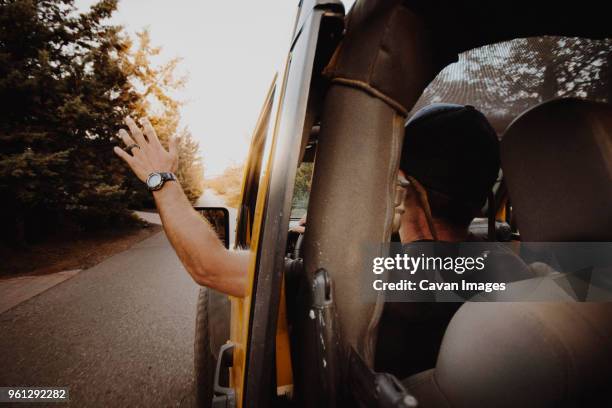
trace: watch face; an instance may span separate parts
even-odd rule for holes
[[[154,189],[159,187],[160,186],[162,182],[162,178],[160,174],[158,173],[153,173],[148,177],[147,181],[147,185],[150,189]]]

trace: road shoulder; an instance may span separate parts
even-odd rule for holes
[[[0,314],[1,314],[45,291],[73,277],[79,273],[82,269],[75,269],[44,275],[18,277],[0,280]]]

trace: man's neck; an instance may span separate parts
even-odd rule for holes
[[[399,231],[402,244],[423,240],[435,240],[425,219],[418,222],[403,222]],[[437,235],[438,241],[453,242],[461,242],[466,240],[468,236],[468,232],[467,228],[450,225],[446,222],[445,222],[435,218],[432,221]]]

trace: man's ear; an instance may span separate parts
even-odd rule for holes
[[[435,227],[431,210],[429,203],[428,194],[423,185],[419,184],[421,183],[413,177],[409,176],[405,177],[410,181],[412,187],[408,189],[409,192],[406,196],[406,202],[410,200],[414,201],[416,206],[420,208],[425,216],[428,225],[429,231],[433,239],[433,240],[437,241],[438,239],[437,233]]]

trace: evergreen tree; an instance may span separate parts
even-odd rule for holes
[[[1,215],[5,241],[19,244],[70,227],[82,229],[113,225],[131,220],[129,208],[136,208],[144,202],[151,204],[151,198],[144,186],[112,152],[112,145],[120,143],[116,136],[126,114],[135,117],[149,116],[164,144],[178,132],[180,104],[170,94],[184,83],[184,79],[173,76],[179,59],[158,66],[152,63],[152,58],[159,54],[159,49],[151,46],[148,32],[140,33],[138,48],[133,52],[131,40],[121,33],[121,27],[110,25],[106,21],[116,9],[118,0],[101,0],[84,13],[78,13],[73,0],[0,0],[0,102],[4,108],[0,112],[0,198],[5,209]],[[191,200],[198,197],[202,185],[202,164],[197,154],[197,146],[187,131],[183,129],[180,146],[181,164],[178,172]]]
[[[102,22],[116,9],[117,0],[101,0],[86,13],[77,13],[73,0],[3,0],[0,10],[0,98],[3,108],[0,113],[0,197],[6,209],[2,222],[11,240],[23,242],[27,235],[35,237],[69,219],[75,220],[85,227],[95,223],[103,224],[125,214],[126,190],[121,187],[126,173],[111,152],[112,141],[124,116],[137,98],[119,64],[127,45],[119,34],[119,28]]]

